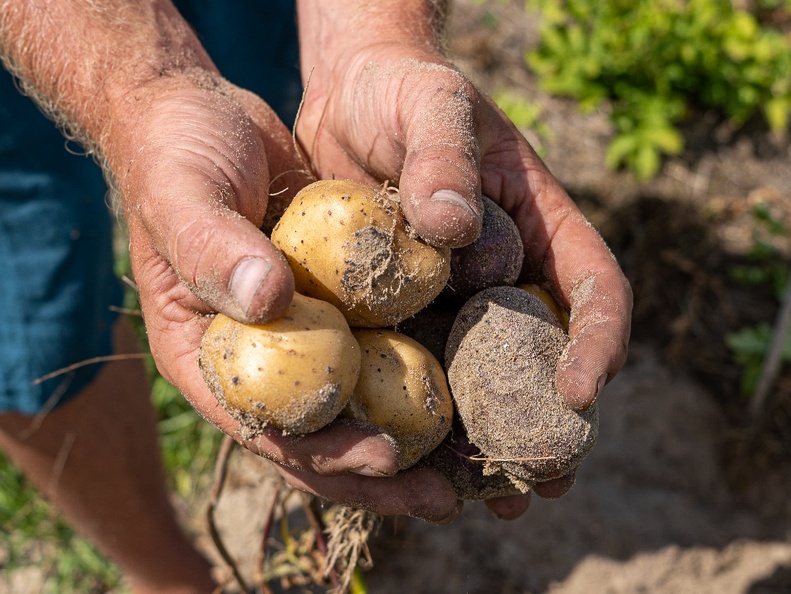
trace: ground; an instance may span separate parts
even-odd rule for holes
[[[667,162],[656,180],[640,184],[628,173],[607,170],[603,152],[611,132],[606,110],[581,115],[571,101],[545,96],[523,64],[522,53],[536,38],[536,19],[524,13],[522,2],[459,0],[452,14],[449,50],[478,86],[488,92],[513,91],[541,107],[541,133],[524,130],[557,177],[605,237],[635,288],[634,336],[627,365],[601,396],[601,438],[579,472],[576,485],[568,495],[554,502],[534,498],[528,514],[513,523],[496,520],[482,504],[468,504],[456,523],[440,527],[406,519],[387,521],[370,543],[374,564],[364,577],[371,593],[538,593],[765,594],[791,591],[791,501],[786,497],[791,479],[791,383],[786,371],[777,379],[762,422],[750,423],[746,399],[739,389],[741,373],[724,341],[729,332],[762,322],[772,324],[779,303],[770,290],[737,284],[729,271],[746,263],[759,231],[754,208],[763,204],[776,219],[791,224],[789,139],[773,137],[759,123],[736,132],[710,114],[700,114],[685,130],[689,146],[682,155]],[[232,484],[221,501],[218,516],[232,550],[247,573],[256,558],[240,556],[240,545],[259,540],[264,517],[259,504],[272,495],[263,463],[244,453],[233,463]],[[789,261],[788,236],[770,237],[783,266]],[[251,505],[257,510],[257,522],[249,522]]]

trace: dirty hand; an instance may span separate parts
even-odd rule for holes
[[[398,185],[405,214],[420,235],[431,243],[453,247],[468,244],[478,236],[481,222],[481,192],[496,201],[517,223],[525,249],[524,280],[548,284],[556,298],[570,311],[570,342],[559,363],[556,381],[569,406],[579,410],[588,407],[625,362],[630,328],[631,290],[617,263],[601,239],[522,136],[491,100],[484,96],[443,56],[437,36],[438,2],[378,2],[362,11],[367,14],[346,20],[343,7],[355,3],[342,0],[332,8],[315,0],[300,1],[300,25],[303,37],[302,68],[309,82],[302,115],[296,132],[320,177],[351,178],[372,183],[389,180]],[[505,517],[516,517],[528,507],[526,497],[487,502],[495,513]],[[535,486],[537,495],[556,498],[572,487],[573,475]],[[360,26],[377,34],[354,34]]]
[[[125,167],[117,176],[130,236],[131,262],[144,315],[151,351],[162,375],[176,386],[205,418],[238,440],[238,424],[222,409],[208,389],[197,366],[199,344],[214,312],[220,311],[240,321],[261,323],[283,314],[293,295],[293,278],[287,263],[259,229],[266,213],[270,180],[284,181],[280,174],[303,168],[295,156],[290,133],[262,101],[216,77],[216,89],[181,81],[158,82],[137,92],[137,109],[126,117],[136,122],[127,141]],[[355,502],[385,514],[410,514],[438,522],[453,511],[423,500],[421,489],[432,482],[447,490],[437,477],[415,474],[382,481],[380,477],[395,474],[398,462],[392,445],[374,432],[341,422],[309,436],[283,436],[272,430],[243,444],[249,449],[278,463],[288,477],[304,474],[321,487],[312,490],[333,501]],[[292,191],[308,181],[293,173],[288,175]]]

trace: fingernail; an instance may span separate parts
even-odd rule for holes
[[[392,475],[379,471],[367,465],[364,465],[359,467],[348,470],[352,473],[363,476],[368,477],[382,478],[387,477]]]
[[[229,289],[232,295],[240,306],[245,315],[247,315],[254,298],[265,279],[272,268],[271,264],[260,258],[248,258],[240,262],[233,271],[229,285]]]
[[[457,500],[456,505],[451,513],[445,518],[434,523],[439,525],[443,525],[448,524],[454,521],[461,514],[464,504],[463,500]]]
[[[475,216],[480,216],[480,213],[476,212],[464,198],[459,193],[452,190],[438,190],[431,196],[431,200],[437,202],[444,202],[462,208]]]

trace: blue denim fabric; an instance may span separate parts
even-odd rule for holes
[[[10,75],[0,68],[0,411],[15,411],[30,414],[61,403],[76,394],[94,379],[101,365],[90,365],[38,384],[34,380],[71,364],[112,352],[111,333],[116,314],[110,306],[122,304],[122,290],[113,270],[112,234],[113,222],[105,203],[106,189],[99,168],[61,135],[28,98],[20,95]],[[180,0],[175,3],[193,27],[224,76],[236,84],[261,95],[290,127],[293,121],[301,93],[293,0]]]

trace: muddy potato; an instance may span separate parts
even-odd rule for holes
[[[253,437],[269,424],[285,433],[302,434],[316,431],[333,420],[347,403],[356,383],[360,366],[360,349],[341,313],[330,304],[295,293],[292,303],[283,317],[263,325],[245,325],[221,314],[217,315],[203,337],[199,357],[199,363],[204,379],[220,403],[232,416],[240,421],[243,437]]]
[[[524,259],[524,248],[518,228],[508,214],[498,205],[486,196],[482,196],[484,209],[481,234],[477,240],[465,247],[452,249],[451,254],[451,270],[449,282],[441,295],[463,302],[481,290],[494,286],[513,285],[519,277]]]
[[[424,458],[426,464],[442,473],[453,487],[458,499],[469,501],[480,501],[500,497],[516,495],[522,492],[502,473],[484,474],[484,457],[479,448],[471,444],[461,422],[457,416],[453,423],[451,432],[446,436],[442,443]]]
[[[343,312],[352,327],[379,327],[390,326],[414,314],[433,300],[446,284],[450,269],[450,253],[448,249],[433,247],[417,238],[410,230],[402,214],[397,194],[393,189],[375,188],[349,181],[337,180],[324,180],[313,183],[299,192],[272,232],[272,242],[285,254],[294,273],[297,291],[330,302]]]
[[[517,287],[494,287],[478,293],[463,306],[457,317],[448,340],[445,358],[448,378],[456,408],[471,443],[480,449],[485,460],[483,474],[503,474],[525,493],[534,483],[560,477],[574,470],[588,453],[595,442],[598,430],[598,410],[595,404],[582,413],[568,407],[557,390],[556,372],[559,359],[569,339],[556,317],[538,297]]]
[[[427,349],[412,339],[393,330],[352,330],[360,346],[362,363],[358,382],[342,416],[368,422],[382,429],[394,439],[399,449],[399,465],[402,469],[411,466],[438,445],[449,431],[453,415],[453,405],[442,366]]]

